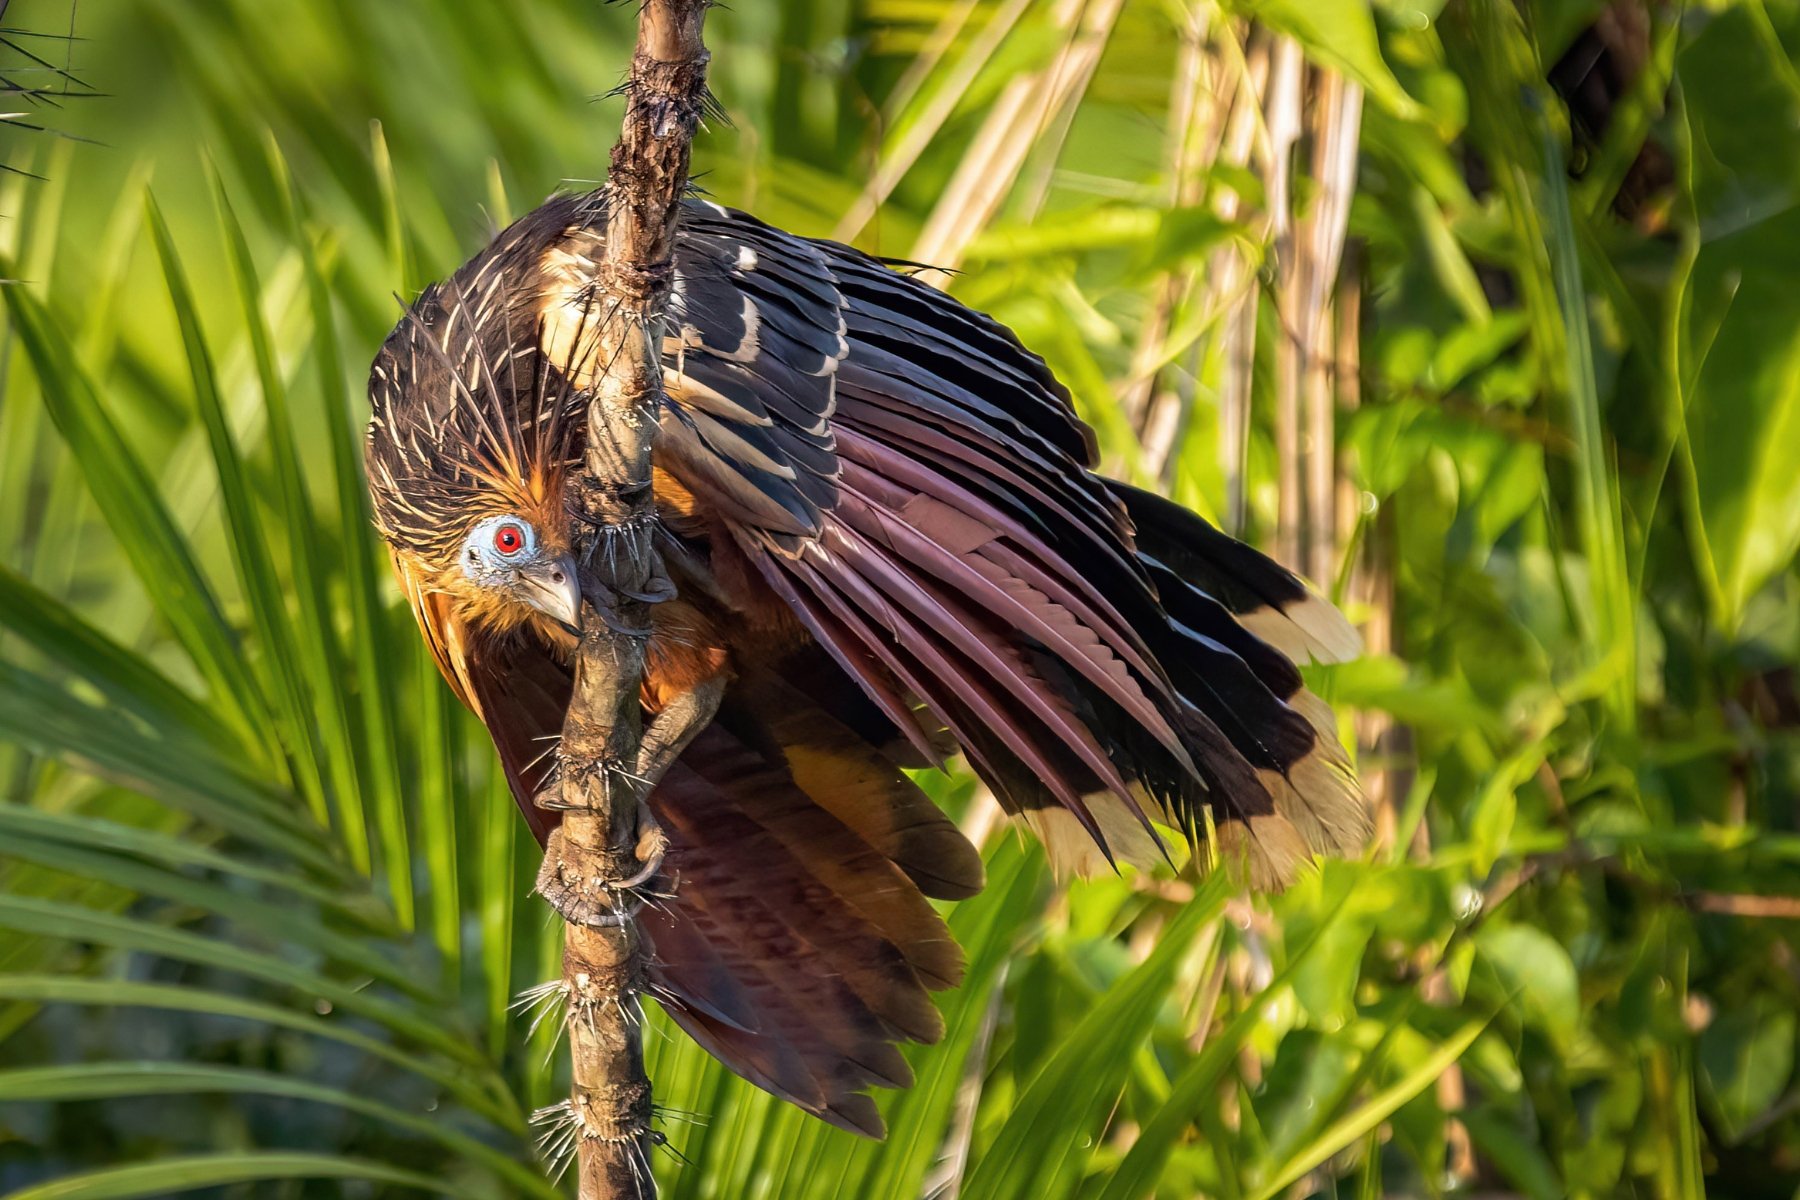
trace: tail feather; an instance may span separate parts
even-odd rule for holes
[[[1295,662],[1338,663],[1361,654],[1361,638],[1334,605],[1308,588],[1301,579],[1261,553],[1217,529],[1196,514],[1167,499],[1129,485],[1108,480],[1109,489],[1123,502],[1136,530],[1136,543],[1194,586],[1223,604],[1248,630]]]
[[[1357,854],[1370,834],[1369,816],[1330,708],[1305,688],[1296,661],[1338,661],[1360,651],[1356,634],[1337,610],[1276,563],[1171,502],[1123,484],[1112,485],[1137,527],[1136,548],[1158,589],[1173,639],[1152,643],[1181,690],[1231,741],[1231,749],[1255,770],[1255,789],[1267,796],[1268,808],[1252,801],[1242,811],[1220,814],[1237,821],[1239,829],[1221,828],[1226,850],[1248,854],[1257,882],[1284,883],[1310,854]],[[1197,756],[1216,768],[1224,755],[1204,738]],[[1245,795],[1242,781],[1225,794]]]
[[[983,861],[953,821],[882,753],[815,703],[786,677],[772,675],[756,681],[756,707],[762,730],[781,748],[796,785],[901,870],[927,897],[950,900],[966,898],[979,893],[984,881]]]
[[[908,1086],[912,1076],[895,1042],[936,1042],[944,1024],[928,993],[960,982],[963,955],[924,893],[967,895],[980,887],[980,859],[956,829],[892,763],[771,669],[735,682],[717,720],[699,735],[651,796],[652,810],[672,836],[664,873],[673,897],[643,914],[655,952],[653,982],[678,1024],[745,1078],[842,1128],[880,1137],[881,1121],[863,1088]]]

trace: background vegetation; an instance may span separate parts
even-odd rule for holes
[[[1193,877],[1100,879],[1062,890],[962,777],[932,784],[988,840],[991,886],[950,918],[973,963],[941,1046],[913,1053],[919,1086],[884,1098],[892,1137],[878,1146],[832,1131],[729,1077],[659,1019],[651,1050],[670,1152],[658,1163],[669,1197],[1261,1197],[1320,1194],[1793,1195],[1800,1184],[1800,1085],[1796,1085],[1800,602],[1800,5],[1791,0],[1230,0],[740,0],[708,21],[716,89],[729,116],[698,148],[710,193],[788,227],[962,269],[947,286],[1013,325],[1069,382],[1116,471],[1156,483],[1308,570],[1366,626],[1371,655],[1317,681],[1342,706],[1382,821],[1380,844],[1278,898],[1250,900]],[[0,33],[0,85],[72,93],[10,96],[11,120],[100,140],[8,130],[0,225],[0,541],[0,1191],[14,1197],[543,1195],[527,1114],[560,1094],[550,1035],[508,1004],[553,971],[555,927],[526,893],[534,859],[481,735],[433,676],[367,527],[358,468],[364,366],[406,297],[562,182],[596,174],[618,123],[606,92],[624,65],[631,14],[589,1],[291,0],[17,0],[3,23],[80,42]]]

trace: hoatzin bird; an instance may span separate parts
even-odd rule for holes
[[[1062,866],[1161,858],[1160,824],[1200,837],[1209,811],[1224,857],[1244,860],[1255,883],[1280,885],[1315,854],[1353,852],[1365,840],[1367,819],[1329,709],[1305,689],[1294,663],[1353,655],[1357,638],[1341,616],[1284,569],[1169,501],[1094,474],[1095,441],[1046,365],[996,322],[856,249],[789,235],[741,213],[690,200],[678,232],[654,480],[662,553],[679,597],[657,604],[642,703],[651,716],[724,680],[718,712],[654,786],[648,805],[672,843],[661,869],[673,899],[642,914],[653,948],[652,987],[677,1023],[742,1076],[839,1126],[879,1137],[882,1122],[864,1088],[910,1082],[897,1040],[935,1041],[944,1027],[928,993],[957,983],[962,955],[927,898],[967,898],[983,885],[979,855],[905,773],[960,751],[1006,809],[1030,824]],[[424,636],[452,689],[487,724],[520,807],[540,841],[550,837],[556,816],[535,805],[569,701],[579,595],[563,481],[580,458],[591,365],[576,351],[593,310],[606,200],[601,193],[556,198],[512,226],[449,280],[426,290],[382,348],[372,370],[367,463],[377,521]]]

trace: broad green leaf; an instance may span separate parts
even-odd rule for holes
[[[1746,1003],[1725,1005],[1699,1036],[1698,1066],[1706,1097],[1731,1140],[1739,1138],[1748,1125],[1760,1117],[1780,1098],[1794,1072],[1796,1019],[1793,1009],[1765,996],[1754,996]]]
[[[1685,375],[1680,379],[1705,542],[1718,577],[1719,621],[1734,627],[1750,598],[1800,550],[1800,478],[1786,451],[1800,443],[1800,329],[1788,314],[1791,281],[1800,269],[1800,89],[1792,69],[1759,29],[1752,4],[1710,13],[1695,39],[1679,53],[1676,64],[1688,154],[1683,181],[1699,240],[1682,304]]]
[[[1518,1009],[1519,1018],[1545,1032],[1560,1050],[1569,1050],[1581,1017],[1581,1000],[1577,975],[1567,950],[1542,930],[1523,923],[1483,927],[1474,938],[1481,957],[1492,967],[1504,991],[1503,998]]]
[[[1420,116],[1419,106],[1406,92],[1382,56],[1373,11],[1367,0],[1231,0],[1230,7],[1295,38],[1310,57],[1338,70],[1364,87],[1372,99],[1399,117]]]

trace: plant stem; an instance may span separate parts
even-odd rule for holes
[[[639,1001],[647,971],[648,948],[636,929],[633,890],[659,858],[662,839],[644,805],[648,783],[640,702],[653,604],[673,593],[656,548],[651,466],[662,399],[660,344],[673,275],[672,260],[679,203],[687,185],[691,142],[705,106],[707,55],[701,35],[707,0],[646,0],[641,9],[621,135],[613,151],[605,206],[606,250],[595,284],[599,374],[589,406],[586,460],[570,487],[570,501],[586,534],[582,557],[583,627],[574,689],[561,744],[563,827],[551,847],[564,882],[598,881],[609,900],[567,923],[563,964],[572,1069],[570,1115],[574,1118],[581,1200],[653,1197],[651,1091],[643,1060]]]

